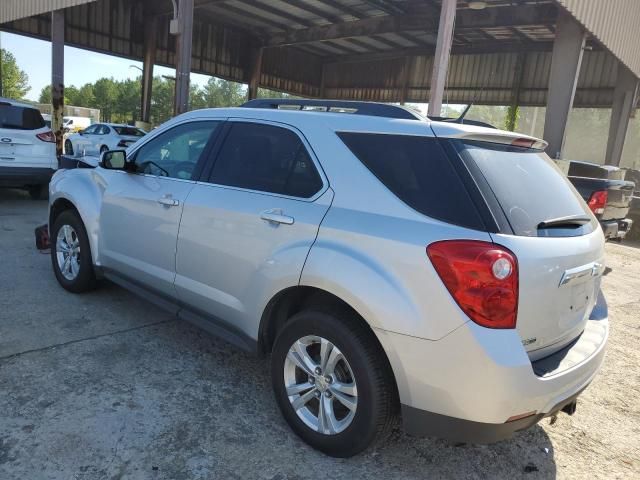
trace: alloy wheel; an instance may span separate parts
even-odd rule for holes
[[[343,431],[352,423],[357,409],[358,397],[356,381],[352,369],[343,353],[331,341],[319,336],[306,336],[295,341],[289,350],[284,365],[284,382],[288,398],[298,417],[311,429],[324,435],[334,435]]]
[[[69,225],[63,225],[58,232],[56,240],[56,259],[60,272],[66,280],[72,281],[78,276],[80,269],[80,244],[78,235],[74,228]]]

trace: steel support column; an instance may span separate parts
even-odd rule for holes
[[[63,134],[64,98],[64,44],[65,22],[64,10],[57,10],[52,12],[51,23],[52,63],[52,74],[51,93],[52,103],[51,126],[53,132],[56,138],[56,153],[59,157],[63,152]]]
[[[264,48],[259,46],[255,51],[252,57],[251,68],[249,82],[248,86],[247,95],[248,100],[251,100],[257,98],[258,91],[262,65],[263,52]]]
[[[629,121],[637,102],[638,88],[639,82],[638,78],[621,63],[618,64],[617,81],[613,96],[613,102],[605,160],[605,164],[618,166],[621,159]]]
[[[586,36],[586,32],[568,13],[561,11],[558,16],[556,27],[556,37],[554,42],[548,91],[544,130],[544,139],[548,142],[547,153],[553,158],[561,158],[565,139],[565,132],[569,114],[572,108],[582,60]]]
[[[430,96],[428,106],[428,116],[441,116],[442,102],[446,85],[447,73],[453,36],[457,0],[442,0],[436,48],[433,64],[432,76],[430,86]]]
[[[187,111],[189,107],[190,75],[191,71],[193,24],[194,0],[180,0],[178,7],[178,20],[179,30],[176,45],[176,78],[175,93],[174,114],[178,115]]]
[[[156,55],[157,33],[157,27],[158,21],[156,16],[152,16],[145,22],[144,31],[144,43],[143,62],[141,106],[141,121],[147,124],[150,124],[151,112],[152,85],[153,83],[153,73]]]

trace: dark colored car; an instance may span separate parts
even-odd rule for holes
[[[601,224],[606,239],[613,239],[622,240],[631,229],[633,222],[628,216],[631,201],[635,186],[634,182],[624,180],[625,175],[624,170],[617,167],[576,161],[571,161],[569,166],[568,177],[571,182],[585,200]]]

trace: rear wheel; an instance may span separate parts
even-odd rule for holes
[[[307,443],[329,455],[337,457],[350,457],[362,451],[374,442],[384,438],[394,423],[396,410],[395,388],[391,371],[385,356],[370,330],[349,315],[333,314],[309,310],[295,315],[284,327],[276,339],[272,355],[272,382],[277,402],[285,418],[293,430]]]
[[[53,269],[56,277],[62,287],[74,293],[79,293],[94,289],[96,282],[88,238],[83,224],[78,214],[72,210],[66,210],[56,218],[50,231],[51,245],[51,257]]]
[[[100,150],[100,154],[102,154],[110,149],[105,145],[104,145],[102,146],[101,146]]]
[[[70,140],[66,140],[64,146],[65,154],[68,155],[72,155],[74,154],[73,150],[73,146],[71,141]]]

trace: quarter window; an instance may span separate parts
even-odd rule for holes
[[[183,124],[162,133],[142,146],[136,153],[134,159],[138,172],[142,173],[181,179],[190,180],[210,138],[219,125],[220,121],[202,121]]]
[[[355,156],[394,194],[410,207],[425,215],[450,223],[478,230],[485,228],[474,204],[457,172],[437,139],[432,137],[420,136],[343,132],[338,135]]]
[[[210,180],[213,183],[272,193],[304,198],[310,198],[322,188],[322,181],[308,152],[298,135],[289,129],[263,124],[240,122],[233,125],[217,158]]]

